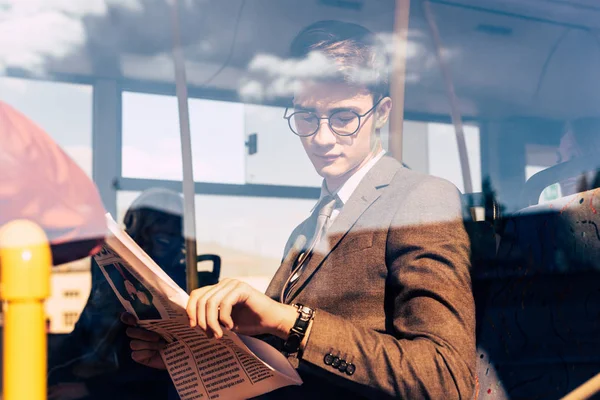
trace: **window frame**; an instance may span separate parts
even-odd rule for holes
[[[127,79],[92,78],[75,75],[59,75],[55,74],[39,77],[30,74],[8,70],[3,76],[35,80],[42,80],[60,83],[78,83],[91,85],[93,90],[92,139],[93,179],[96,184],[107,211],[113,215],[117,214],[117,191],[141,191],[155,187],[161,187],[181,191],[183,181],[122,177],[122,92],[176,96],[176,84]],[[233,184],[195,181],[195,195],[215,195],[249,197],[267,197],[297,199],[319,199],[320,187],[267,184]],[[261,102],[246,101],[241,99],[236,91],[197,87],[189,85],[188,90],[188,99],[211,100],[280,107],[289,106],[289,99],[280,98]],[[404,118],[408,121],[452,124],[451,116],[447,115],[404,111]],[[462,122],[480,125],[481,130],[482,123],[481,119],[465,117]]]

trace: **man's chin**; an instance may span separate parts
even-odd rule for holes
[[[322,177],[327,180],[333,180],[338,179],[343,176],[345,171],[337,166],[332,165],[328,165],[328,166],[323,167],[318,170],[318,174]]]

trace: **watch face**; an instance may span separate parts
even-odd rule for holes
[[[301,308],[301,312],[307,314],[309,314],[311,311],[312,310],[308,307],[304,306]]]
[[[311,315],[312,310],[310,308],[306,307],[302,307],[300,310],[300,319],[305,320],[309,320],[312,314]]]

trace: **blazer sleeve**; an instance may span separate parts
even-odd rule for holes
[[[409,194],[396,212],[387,235],[386,258],[388,273],[386,285],[386,318],[389,322],[386,332],[380,332],[357,326],[349,321],[316,308],[316,314],[302,357],[302,365],[314,373],[327,375],[329,379],[344,386],[349,385],[369,397],[382,397],[436,399],[471,399],[475,386],[475,310],[470,278],[469,241],[462,218],[460,197],[456,188],[448,182],[436,179],[424,182]],[[324,356],[333,349],[340,354],[348,354],[346,361],[355,365],[355,371],[351,376],[323,364]]]

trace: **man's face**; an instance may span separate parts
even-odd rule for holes
[[[382,127],[387,120],[391,106],[391,99],[385,97],[375,109],[360,119],[360,127],[358,131],[350,136],[339,136],[331,130],[325,119],[321,121],[318,131],[313,136],[301,137],[301,141],[307,154],[318,174],[324,178],[328,184],[344,180],[347,176],[367,162],[372,154],[379,149],[379,142],[375,131]],[[339,83],[307,83],[296,94],[294,98],[294,111],[314,111],[318,117],[329,117],[334,111],[343,110],[351,110],[361,115],[370,110],[378,99],[374,99],[372,94],[366,90]]]

